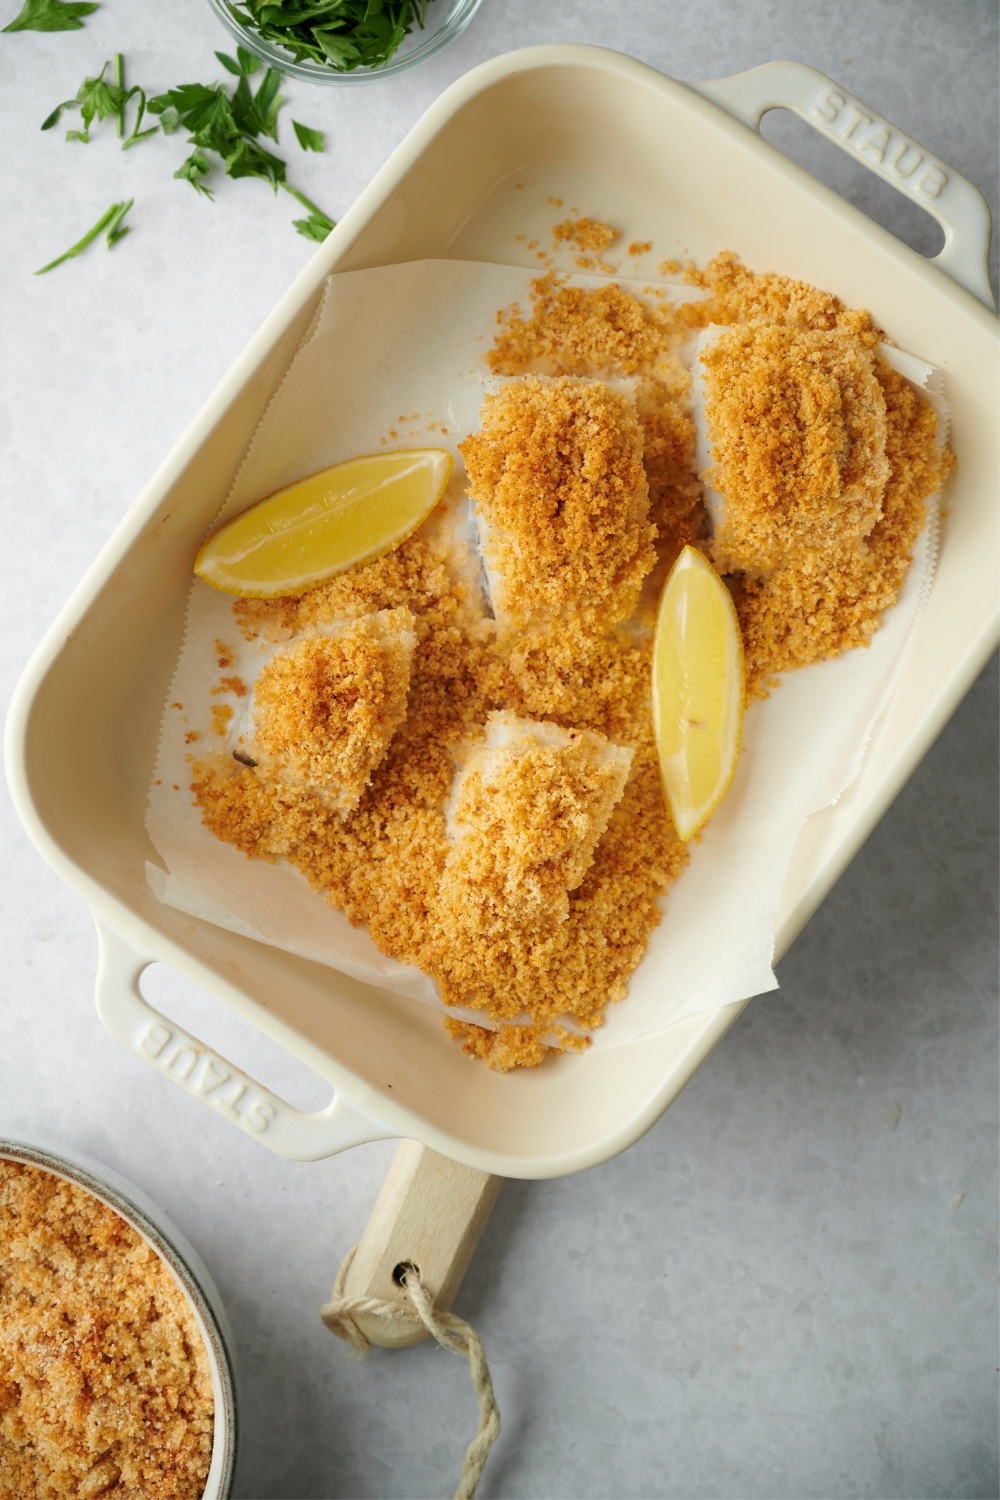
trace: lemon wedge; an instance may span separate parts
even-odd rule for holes
[[[226,524],[203,544],[193,565],[196,574],[216,589],[244,597],[297,596],[337,575],[363,565],[391,551],[412,534],[440,500],[454,464],[449,451],[435,448],[396,451],[353,459],[324,470],[272,494]]]
[[[736,610],[727,587],[700,551],[686,545],[672,569],[661,596],[654,645],[652,685],[654,724],[665,794],[680,838],[687,842],[717,810],[732,782],[738,761],[745,704],[745,678],[742,640]]]

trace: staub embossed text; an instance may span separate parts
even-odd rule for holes
[[[909,183],[929,199],[937,199],[950,178],[947,170],[900,131],[839,89],[825,88],[812,107],[811,115],[819,128],[889,179]]]

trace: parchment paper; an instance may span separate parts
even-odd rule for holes
[[[623,1003],[612,1007],[593,1045],[613,1046],[661,1028],[686,1015],[774,989],[772,928],[792,850],[806,817],[835,801],[857,774],[873,725],[888,702],[934,573],[936,520],[923,534],[898,604],[888,612],[870,647],[787,675],[779,689],[747,711],[740,765],[729,796],[691,851],[690,865],[662,900],[664,915]],[[481,358],[492,342],[497,310],[516,302],[527,312],[532,273],[514,267],[446,261],[426,261],[336,275],[280,389],[260,422],[227,501],[210,528],[275,490],[328,465],[386,447],[447,446],[456,454],[456,490],[464,477],[456,443],[476,427],[484,391],[496,384]],[[245,643],[234,623],[231,599],[194,579],[181,658],[168,695],[146,824],[165,868],[147,864],[149,883],[161,901],[183,911],[444,1010],[430,978],[381,954],[363,929],[355,929],[290,866],[248,858],[207,831],[189,790],[193,754],[212,742],[211,705],[228,702],[238,715],[240,701],[211,691],[221,679],[214,644],[219,639],[234,653],[226,672],[251,685],[264,658],[259,643]],[[701,292],[678,284],[668,290],[674,300],[697,299]],[[483,1022],[481,1013],[448,1009],[450,1013]],[[616,280],[641,296],[643,283]],[[602,278],[580,276],[577,284],[598,285]]]

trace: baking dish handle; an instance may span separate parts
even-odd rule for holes
[[[399,1135],[337,1095],[324,1110],[310,1113],[294,1108],[150,1006],[139,989],[142,974],[155,960],[136,949],[115,930],[98,918],[99,955],[95,996],[99,1017],[107,1030],[137,1056],[277,1154],[293,1160],[312,1161],[327,1157],[353,1146]]]
[[[992,219],[986,201],[974,185],[823,73],[808,65],[791,61],[775,61],[727,78],[690,85],[758,132],[763,114],[775,108],[787,108],[932,215],[944,230],[945,246],[931,261],[993,310],[995,304],[987,268]]]

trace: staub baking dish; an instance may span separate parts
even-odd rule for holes
[[[192,558],[236,471],[253,430],[289,365],[330,273],[431,257],[527,263],[514,233],[549,231],[545,195],[559,194],[682,259],[734,249],[748,265],[804,278],[871,312],[905,349],[945,369],[959,463],[933,591],[892,704],[875,731],[860,776],[837,804],[809,821],[795,851],[775,929],[777,956],[786,949],[905,782],[977,675],[997,642],[997,329],[986,272],[990,214],[974,187],[831,80],[801,64],[776,63],[712,84],[684,85],[620,54],[588,47],[560,45],[507,54],[471,72],[436,101],[306,267],[140,496],[38,649],[19,686],[8,724],[8,773],[20,815],[42,853],[93,909],[102,941],[96,1000],[103,1023],[139,1057],[280,1154],[311,1160],[371,1139],[403,1135],[492,1174],[543,1178],[587,1168],[626,1148],[658,1118],[737,1017],[741,1003],[698,1014],[618,1048],[556,1060],[538,1072],[500,1076],[470,1065],[427,1008],[160,905],[147,885],[144,865],[155,855],[144,828],[146,790],[156,749],[159,713],[179,650]],[[297,1112],[149,1006],[138,989],[143,969],[163,960],[249,1020],[331,1081],[336,1097],[324,1112]],[[931,213],[945,228],[945,248],[934,263],[909,250],[761,139],[757,127],[764,110],[788,106]],[[518,183],[537,187],[531,209]]]

